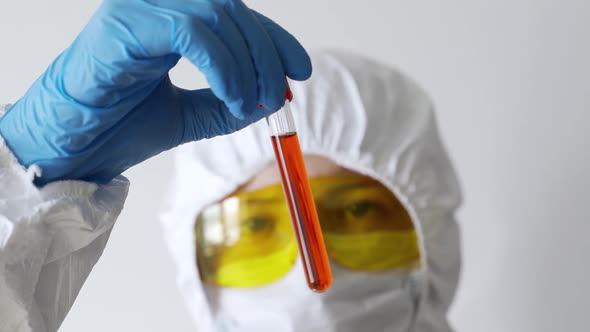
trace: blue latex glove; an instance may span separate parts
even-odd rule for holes
[[[130,167],[154,155],[183,143],[230,133],[246,126],[279,109],[285,101],[286,76],[296,80],[306,80],[311,74],[311,63],[307,53],[294,37],[266,17],[249,9],[240,0],[106,0],[71,46],[60,55],[22,98],[0,120],[0,133],[23,166],[38,164],[44,173],[35,182],[40,185],[59,179],[78,179],[103,183],[109,181]],[[193,91],[181,89],[171,84],[168,73],[183,56],[187,58],[205,74],[211,88]],[[264,107],[256,107],[259,101]]]

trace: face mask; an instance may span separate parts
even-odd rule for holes
[[[395,271],[389,270],[377,272],[353,271],[332,263],[334,282],[329,292],[320,294],[312,292],[308,289],[301,263],[298,256],[295,264],[282,278],[263,286],[251,288],[234,288],[220,287],[209,284],[202,284],[217,332],[314,332],[409,331],[413,320],[415,307],[417,301],[408,284],[413,273],[405,271]]]

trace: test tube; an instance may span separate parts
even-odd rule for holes
[[[296,238],[308,285],[311,290],[317,292],[325,292],[331,285],[333,279],[316,208],[313,198],[293,118],[290,107],[290,102],[293,96],[287,85],[286,101],[284,107],[267,118],[269,128],[274,151],[281,175],[282,185],[284,193],[288,206]]]

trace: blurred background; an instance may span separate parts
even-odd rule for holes
[[[309,0],[287,1],[259,0],[246,3],[288,28],[307,48],[339,48],[365,54],[401,69],[420,83],[433,96],[443,137],[462,180],[466,202],[458,215],[462,225],[464,266],[460,288],[449,316],[459,332],[587,331],[587,312],[590,305],[590,265],[586,256],[590,251],[590,2],[586,0],[507,0],[321,1]],[[171,153],[164,153],[125,173],[133,181],[127,204],[101,260],[96,266],[60,331],[192,331],[190,317],[175,286],[174,268],[159,233],[158,208],[172,169]],[[70,44],[98,5],[99,0],[58,0],[50,1],[0,1],[0,103],[15,102],[58,53]],[[206,86],[202,76],[187,63],[182,63],[172,72],[175,83],[190,88]]]

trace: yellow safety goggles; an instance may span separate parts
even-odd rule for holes
[[[285,202],[281,185],[277,184],[255,191],[236,194],[206,208],[197,218],[195,229],[197,252],[197,262],[202,282],[224,287],[256,287],[274,282],[289,272],[297,258],[298,250],[287,206]],[[359,271],[411,270],[419,267],[420,255],[417,235],[409,214],[393,194],[379,182],[366,176],[347,175],[311,178],[310,182],[317,208],[328,253],[332,261],[346,268]]]

